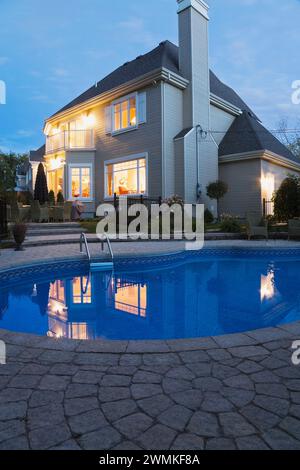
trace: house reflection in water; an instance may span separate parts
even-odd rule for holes
[[[106,329],[109,322],[105,310],[109,311],[109,315],[117,312],[136,317],[146,318],[147,298],[147,286],[129,281],[125,281],[118,278],[114,278],[110,275],[102,273],[79,277],[63,280],[57,280],[52,283],[50,288],[48,308],[48,313],[49,325],[48,336],[59,338],[61,337],[84,340],[89,339],[93,339],[104,334],[103,328]]]
[[[89,277],[84,276],[66,280],[57,280],[52,283],[50,289],[48,308],[49,329],[48,336],[52,336],[57,338],[61,337],[86,340],[94,337],[93,325],[94,321],[86,321],[86,309],[81,310],[83,306],[91,306],[92,302],[91,281]],[[79,315],[78,307],[81,311]]]

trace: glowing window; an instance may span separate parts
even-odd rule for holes
[[[113,104],[113,131],[116,132],[136,127],[137,123],[137,113],[136,100],[136,96],[134,96],[129,98],[123,99]]]
[[[78,277],[73,279],[72,286],[72,293],[73,303],[76,304],[91,304],[92,302],[91,285],[90,280],[86,277]]]
[[[127,161],[119,163],[106,165],[106,196],[113,196],[115,193],[120,196],[125,195],[142,195],[147,193],[146,161],[145,157],[140,159]]]
[[[76,198],[85,199],[91,199],[91,167],[70,167],[70,185],[71,193],[70,195],[72,199]]]
[[[140,285],[130,285],[126,286],[118,287],[115,297],[115,309],[137,316],[146,318],[147,298],[147,287]]]

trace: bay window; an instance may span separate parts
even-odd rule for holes
[[[141,157],[143,158],[127,159],[115,163],[111,162],[106,162],[105,169],[105,177],[106,197],[112,197],[115,193],[119,196],[134,195],[143,195],[147,194],[147,172],[146,157]]]
[[[92,198],[92,167],[87,165],[80,166],[76,166],[70,165],[69,168],[69,196],[71,200],[76,199],[84,199],[88,200]]]

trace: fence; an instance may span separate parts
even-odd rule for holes
[[[141,196],[133,197],[126,197],[127,203],[128,208],[136,204],[140,204],[145,205],[150,211],[152,203],[153,204],[157,204],[161,205],[162,203],[162,197],[154,198],[146,197],[142,195]],[[114,206],[116,210],[118,210],[119,204],[122,199],[116,194],[114,194]]]
[[[6,205],[5,201],[1,200],[0,201],[0,237],[4,237],[8,234],[7,217],[7,212]]]

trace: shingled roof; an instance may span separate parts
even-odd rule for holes
[[[33,161],[38,162],[42,162],[45,154],[45,145],[44,145],[39,148],[40,149],[35,150],[31,150],[30,153],[30,157],[29,159],[32,163]]]
[[[255,118],[247,112],[243,112],[240,116],[236,118],[224,137],[219,147],[219,156],[237,154],[255,151],[267,150],[284,157],[299,164],[300,162],[298,158]]]
[[[169,41],[164,41],[157,47],[144,55],[139,56],[134,60],[126,63],[117,69],[62,108],[51,117],[55,116],[58,114],[115,88],[155,70],[165,68],[181,76],[182,75],[179,69],[179,47]],[[244,101],[239,97],[235,91],[220,81],[212,71],[210,73],[210,81],[211,93],[239,108],[254,114]]]

